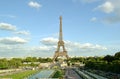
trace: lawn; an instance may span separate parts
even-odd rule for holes
[[[56,72],[53,76],[52,78],[62,78],[64,74],[65,74],[63,70],[56,70]]]
[[[14,74],[5,76],[0,77],[0,79],[4,78],[3,79],[5,78],[14,79],[23,79],[33,74],[39,72],[34,70],[33,70],[30,70],[26,71]]]

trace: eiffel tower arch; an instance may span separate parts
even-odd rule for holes
[[[63,56],[67,58],[68,60],[69,57],[65,48],[64,42],[63,39],[62,26],[62,16],[60,16],[60,23],[59,36],[59,40],[57,44],[57,49],[54,54],[53,61],[54,63],[55,61],[58,57],[63,57]],[[59,49],[62,48],[62,51]]]

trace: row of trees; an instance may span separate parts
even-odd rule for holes
[[[28,57],[24,59],[22,59],[22,62],[39,62],[43,63],[52,62],[52,59],[50,58],[44,58],[38,57],[40,58],[34,57]]]
[[[105,71],[109,72],[120,73],[120,52],[117,52],[114,56],[110,55],[106,55],[106,56],[102,58],[98,57],[94,58],[95,57],[89,58],[88,59],[85,63],[85,67],[87,68],[99,70]]]
[[[36,66],[40,64],[35,64],[35,62],[45,63],[48,62],[52,62],[52,59],[50,58],[40,58],[32,57],[28,57],[24,59],[20,58],[18,58],[6,59],[7,58],[0,59],[0,69],[6,69],[13,68],[17,68],[21,66],[27,66],[25,65],[32,66]],[[29,64],[23,64],[25,63],[31,63]]]
[[[8,60],[4,58],[5,59],[0,59],[0,69],[5,69],[12,68],[16,68],[20,66],[22,64],[21,59],[15,58],[14,58],[10,60]]]

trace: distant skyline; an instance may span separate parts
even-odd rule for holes
[[[65,46],[68,52],[69,57],[70,56],[98,56],[113,55],[117,52],[120,51],[120,30],[119,32],[120,26],[120,0],[1,0],[0,5],[0,54],[0,58],[3,57],[26,57],[30,56],[43,57],[53,57],[54,53],[56,50],[58,40],[59,36],[58,37],[59,27],[59,17],[62,16],[63,34],[63,38],[65,42]]]

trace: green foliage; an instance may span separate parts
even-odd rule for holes
[[[108,62],[111,62],[115,59],[114,56],[108,55],[107,55],[102,59]]]
[[[42,63],[52,62],[52,59],[50,58],[40,58],[39,56],[38,61]]]
[[[74,58],[69,58],[69,60],[67,61],[74,62],[84,62],[85,60],[85,58],[81,57],[72,57]]]
[[[8,68],[8,64],[5,62],[0,62],[0,69],[7,69]]]
[[[17,68],[22,65],[22,59],[18,58],[13,58],[7,62],[9,62],[9,67],[12,68]]]
[[[7,69],[8,67],[8,63],[7,59],[3,58],[5,59],[0,59],[0,69]]]
[[[35,57],[25,57],[27,58],[23,59],[23,62],[38,62],[38,59]]]
[[[120,73],[120,59],[118,58],[120,54],[120,52],[119,52],[114,55],[116,56],[107,55],[103,58],[101,59],[93,57],[87,59],[85,63],[85,67],[88,68],[92,69],[101,70],[109,72]],[[117,57],[117,58],[116,59],[116,57]],[[97,60],[96,61],[96,59],[97,59]]]
[[[55,74],[54,74],[52,78],[62,78],[63,76],[63,70],[57,70]]]
[[[30,66],[35,67],[38,65],[36,64],[34,64],[33,61],[30,65]]]
[[[115,55],[116,60],[117,59],[120,59],[120,52],[117,52]]]
[[[5,59],[0,59],[0,69],[4,69],[13,68],[17,68],[22,65],[22,60],[18,58],[13,58],[10,60],[8,60],[4,58]]]
[[[21,66],[33,66],[34,67],[39,65],[39,63],[35,64],[35,62],[45,63],[50,62],[52,62],[52,59],[50,58],[43,58],[29,57],[24,58],[26,59],[18,58],[13,58],[8,60],[4,58],[2,59],[0,59],[0,69],[6,69],[13,68],[17,68]],[[27,63],[27,64],[23,64],[26,63]],[[30,64],[28,64],[28,63],[29,63]]]

